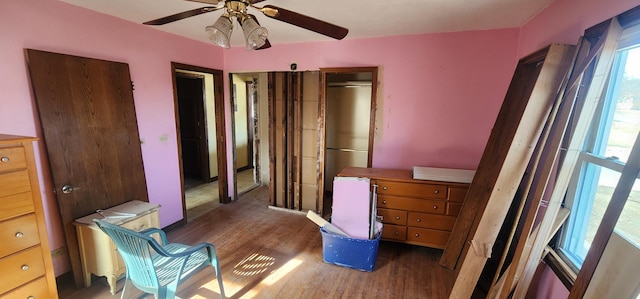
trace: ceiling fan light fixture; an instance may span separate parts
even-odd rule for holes
[[[233,28],[233,24],[228,14],[222,14],[217,20],[214,24],[209,26],[205,27],[205,29],[208,34],[211,41],[224,48],[230,48],[230,38]]]
[[[242,22],[242,27],[246,42],[246,50],[252,50],[257,49],[263,46],[266,42],[268,34],[268,30],[264,27],[261,27],[252,17],[246,17]]]

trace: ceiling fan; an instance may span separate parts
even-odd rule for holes
[[[218,45],[225,48],[230,48],[230,38],[233,27],[233,23],[232,18],[236,18],[245,35],[246,45],[247,49],[265,49],[271,46],[267,38],[268,32],[266,28],[260,26],[255,16],[247,12],[248,8],[256,9],[268,17],[294,25],[339,40],[343,39],[348,34],[348,29],[320,20],[288,10],[271,5],[265,5],[261,7],[256,6],[255,4],[266,0],[186,0],[189,1],[203,3],[211,5],[175,14],[142,23],[148,25],[162,25],[194,16],[223,9],[226,11],[219,17],[215,23],[205,28],[211,40]]]

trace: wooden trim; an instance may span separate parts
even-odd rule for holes
[[[618,21],[622,27],[626,29],[627,28],[640,24],[640,6],[636,6],[636,7],[624,12],[617,16]]]
[[[294,133],[294,146],[293,144],[295,164],[294,162],[295,189],[293,193],[296,202],[295,206],[297,210],[302,210],[302,157],[302,121],[303,89],[304,79],[303,81],[302,73],[296,72],[295,75],[297,83],[295,87],[296,91],[295,94],[294,103],[295,107],[293,107],[294,111],[293,116],[294,123],[293,127]]]
[[[318,103],[318,121],[317,119],[318,127],[318,153],[317,151],[318,158],[317,181],[318,190],[317,191],[317,197],[316,210],[319,214],[324,216],[324,183],[325,167],[326,145],[326,124],[325,120],[326,106],[326,88],[325,88],[327,81],[327,73],[321,71],[319,77],[320,97]]]
[[[219,70],[173,62],[171,63],[172,77],[172,81],[174,92],[174,108],[176,124],[179,158],[182,154],[181,146],[179,145],[180,135],[180,129],[178,121],[177,93],[176,89],[175,74],[178,69],[212,74],[214,82],[214,104],[216,124],[217,153],[218,167],[218,178],[219,200],[222,204],[228,202],[228,191],[227,157],[225,131],[226,124],[225,118],[223,84],[222,80],[223,72]],[[181,181],[183,217],[179,222],[183,225],[187,223],[186,214],[186,203],[184,195],[184,182],[181,175]],[[183,173],[182,165],[180,162],[180,173]]]
[[[229,85],[228,85],[230,92],[229,102],[230,122],[231,142],[232,148],[231,152],[232,162],[232,183],[234,187],[233,190],[233,198],[229,200],[229,201],[238,199],[237,182],[237,152],[236,148],[235,119],[235,112],[234,107],[236,107],[236,100],[237,96],[234,92],[233,84],[234,86],[233,78],[233,74],[229,73],[228,75]]]
[[[375,68],[371,68],[372,78],[371,103],[370,118],[369,137],[368,150],[368,154],[367,167],[372,167],[373,153],[374,142],[376,130],[376,122],[377,100],[377,90],[379,85],[378,82],[378,67],[373,67]]]
[[[173,88],[174,104],[174,119],[176,127],[176,142],[179,164],[180,181],[181,191],[181,200],[182,204],[183,216],[177,223],[184,225],[188,222],[186,217],[187,213],[185,193],[184,180],[184,170],[183,163],[180,161],[183,154],[182,152],[181,139],[181,131],[179,119],[178,94],[177,96],[176,70],[180,68],[179,64],[172,62],[171,64],[172,84]]]
[[[277,182],[276,144],[276,87],[275,83],[276,79],[276,72],[268,72],[268,102],[269,144],[269,166],[270,180],[269,189],[270,205],[275,206],[277,205],[276,198],[277,194]]]
[[[283,120],[285,124],[282,131],[286,132],[283,137],[284,146],[285,150],[282,158],[285,162],[286,168],[285,166],[286,171],[284,176],[286,180],[284,192],[284,202],[285,200],[284,208],[293,209],[293,171],[294,173],[293,156],[294,153],[293,148],[293,106],[295,102],[295,77],[290,73],[285,73],[285,94],[283,112]]]
[[[576,276],[575,272],[569,267],[566,263],[552,248],[547,246],[545,250],[548,254],[545,254],[543,259],[544,261],[569,291],[572,288],[575,282]]]

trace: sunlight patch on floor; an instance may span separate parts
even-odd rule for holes
[[[262,255],[258,253],[253,253],[248,257],[242,260],[242,261],[235,265],[233,273],[239,276],[252,276],[257,275],[264,272],[275,263],[275,258],[273,257]]]
[[[257,276],[269,270],[276,262],[276,258],[257,253],[253,253],[235,265],[233,273],[234,275],[246,277]],[[290,273],[304,262],[302,259],[294,258],[278,268],[274,270],[254,287],[243,294],[239,294],[241,298],[253,298],[257,296],[263,288],[268,287],[274,284],[283,277]],[[219,296],[220,292],[216,277],[214,277],[199,288],[198,293],[188,298],[193,299],[204,299],[211,298],[212,292]],[[227,297],[236,297],[236,292],[243,290],[246,285],[224,281],[224,289]]]
[[[290,273],[296,268],[301,265],[304,261],[297,259],[292,259],[282,266],[273,272],[261,282],[257,286],[250,290],[240,298],[253,298],[257,296],[264,287],[270,286],[276,283],[280,279]]]

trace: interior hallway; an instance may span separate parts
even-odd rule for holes
[[[187,221],[191,221],[204,214],[222,205],[219,201],[218,180],[207,184],[202,184],[188,188],[185,192],[185,199],[187,210]],[[238,173],[237,177],[238,191],[239,195],[243,194],[252,189],[257,187],[253,177],[253,169],[249,169]]]

